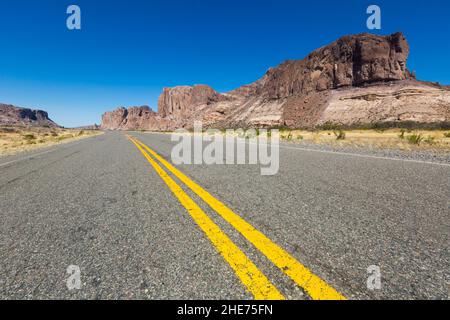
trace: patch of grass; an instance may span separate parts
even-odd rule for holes
[[[344,130],[367,130],[384,131],[390,129],[405,129],[410,131],[415,130],[450,130],[450,122],[423,123],[419,122],[411,121],[399,121],[397,122],[389,122],[367,123],[361,123],[349,125],[344,125],[328,122],[322,125],[314,127],[317,129],[326,131],[331,130],[329,131],[341,129]]]
[[[64,135],[63,135],[56,138],[56,140],[59,141],[57,142],[62,141],[66,139],[74,137],[71,135],[66,135],[68,134]]]
[[[404,139],[405,137],[406,130],[404,129],[402,129],[400,134],[399,137],[400,139]]]
[[[33,134],[24,134],[23,137],[26,141],[31,141],[36,139],[36,136]]]
[[[337,132],[335,129],[334,133],[336,137],[336,140],[345,140],[346,136],[345,132],[341,129],[340,128]]]
[[[341,127],[341,125],[335,123],[329,122],[327,122],[323,124],[315,127],[315,129],[319,130],[328,131],[332,131],[339,130]]]
[[[408,142],[415,145],[419,145],[424,139],[422,135],[420,134],[413,134],[406,137],[406,138]]]
[[[444,137],[449,138],[450,138],[450,132],[446,132],[445,134],[444,132]]]
[[[424,142],[431,145],[435,144],[435,137],[430,136],[425,139],[424,138]]]

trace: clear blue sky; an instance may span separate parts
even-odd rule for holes
[[[208,84],[220,91],[227,91],[254,81],[263,75],[269,67],[277,65],[287,59],[301,59],[313,50],[347,34],[366,32],[366,7],[371,4],[378,4],[382,10],[382,34],[404,31],[409,41],[412,51],[408,65],[421,79],[450,84],[450,2],[446,0],[413,1],[399,0],[345,0],[340,1],[264,0],[83,0],[0,0],[0,102],[47,110],[55,121],[64,126],[75,126],[100,122],[101,113],[116,107],[147,104],[156,109],[158,96],[163,87],[179,85]],[[66,9],[71,4],[80,5],[82,12],[82,31],[69,31],[66,27]]]

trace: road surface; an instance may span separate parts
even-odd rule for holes
[[[133,133],[108,132],[103,135],[47,149],[0,159],[0,299],[309,299],[334,298],[357,299],[448,299],[450,278],[449,232],[450,228],[450,166],[308,150],[292,145],[282,145],[280,149],[280,172],[274,176],[262,176],[258,165],[183,165],[170,167],[170,156],[173,145],[168,134]],[[78,266],[80,270],[80,289],[67,287],[67,266]],[[373,284],[373,267],[380,269],[380,289],[366,284]]]

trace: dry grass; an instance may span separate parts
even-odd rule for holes
[[[391,129],[383,131],[369,130],[337,130],[331,131],[322,130],[314,131],[292,130],[285,130],[280,132],[281,139],[287,141],[300,141],[297,137],[301,137],[301,140],[321,144],[345,147],[345,146],[366,148],[387,149],[414,150],[435,150],[450,151],[450,135],[448,130],[412,130],[408,131],[399,129]]]
[[[57,128],[35,127],[22,127],[0,126],[0,156],[5,155],[9,155],[28,150],[35,149],[56,144],[68,142],[103,133],[101,131],[85,130],[78,130]]]
[[[407,151],[420,150],[432,150],[446,152],[450,152],[450,130],[430,130],[420,129],[414,130],[396,129],[385,129],[381,130],[367,129],[352,129],[347,130],[337,128],[333,130],[295,130],[284,128],[279,130],[280,140],[298,143],[303,141],[318,144],[340,147],[350,147],[376,149],[394,149]],[[256,136],[262,135],[261,131],[256,129]],[[219,132],[225,134],[224,129]],[[164,132],[167,134],[173,134],[170,132]],[[194,134],[189,131],[189,135]],[[235,136],[239,136],[236,132]],[[268,135],[271,135],[269,130]],[[241,138],[246,137],[241,135]]]

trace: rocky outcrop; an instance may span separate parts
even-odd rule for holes
[[[354,88],[337,92],[332,96],[325,108],[321,114],[317,124],[321,125],[326,123],[337,122],[344,125],[389,122],[393,123],[400,122],[437,123],[450,121],[450,92],[441,88],[422,83],[411,81],[407,81],[394,84],[390,86],[377,86],[362,88]]]
[[[180,86],[172,88],[164,88],[163,92],[160,96],[158,102],[158,114],[163,117],[168,117],[174,119],[179,119],[191,115],[203,106],[208,105],[224,100],[226,98],[208,86],[204,85],[196,85],[194,86]]]
[[[158,113],[150,113],[146,115],[130,115],[128,110],[120,109],[111,115],[105,114],[103,127],[119,129],[139,126],[143,129],[152,128],[163,130],[170,130],[181,127],[192,128],[194,120],[202,120],[205,127],[229,128],[234,127],[267,127],[280,125],[292,127],[312,127],[325,121],[350,124],[354,123],[388,121],[395,119],[399,121],[450,121],[448,97],[450,93],[447,89],[415,80],[413,74],[409,72],[406,66],[409,53],[409,46],[402,32],[387,36],[380,36],[368,34],[346,36],[328,45],[316,50],[303,59],[286,61],[277,67],[271,69],[260,79],[253,83],[222,94],[205,85],[165,88],[158,101]],[[405,94],[404,89],[407,84],[408,88],[414,94]],[[357,100],[358,96],[364,97],[368,96],[377,98]],[[123,125],[124,121],[134,125]],[[386,92],[386,97],[379,93]]]
[[[306,59],[295,61],[288,61],[275,68],[269,70],[262,80],[256,94],[265,96],[270,99],[280,99],[298,95],[304,95],[343,87],[362,86],[377,82],[385,82],[411,79],[411,74],[406,68],[406,63],[409,53],[409,47],[402,33],[398,33],[385,37],[367,34],[344,37],[329,45],[313,52]]]
[[[47,112],[40,110],[34,110],[26,108],[22,108],[11,105],[4,104],[0,104],[0,125],[10,125],[33,126],[43,126],[58,127],[58,125],[52,121],[49,117]]]
[[[156,130],[160,131],[172,128],[170,120],[161,117],[147,106],[142,106],[138,107],[131,107],[127,109],[123,107],[117,108],[116,110],[103,114],[100,128],[104,130],[136,130],[140,129],[147,130]]]

